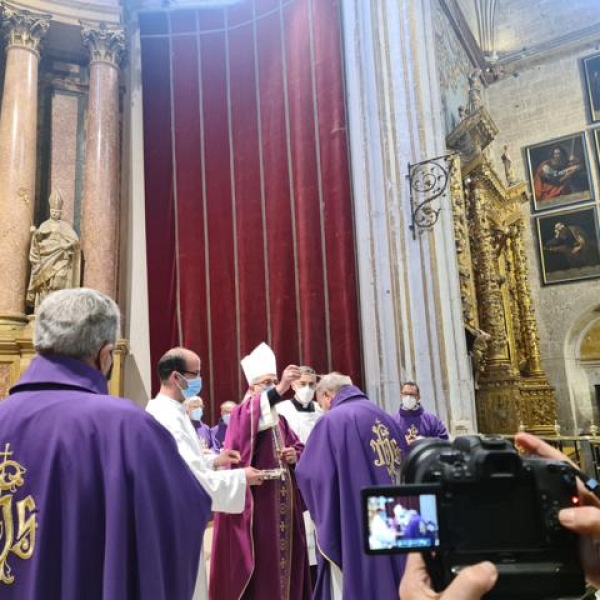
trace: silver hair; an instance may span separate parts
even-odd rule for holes
[[[116,303],[109,297],[95,290],[87,288],[72,288],[54,292],[47,296],[40,305],[37,313],[34,340],[35,349],[40,354],[66,356],[82,360],[94,358],[105,343],[115,343],[120,330],[120,312]]]
[[[326,391],[331,392],[336,392],[343,387],[348,385],[352,385],[352,381],[350,377],[337,372],[332,372],[325,375],[321,376],[316,388],[316,394],[320,394]]]
[[[200,401],[204,407],[204,402],[202,398],[199,396],[192,396],[190,397],[185,399],[183,403],[183,405],[186,409],[190,406],[192,402]]]

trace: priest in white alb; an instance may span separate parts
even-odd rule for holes
[[[195,476],[211,498],[213,512],[241,513],[244,508],[247,486],[262,484],[261,472],[250,466],[243,468],[227,470],[215,470],[221,467],[239,463],[239,452],[227,451],[212,455],[203,452],[196,432],[184,406],[185,399],[200,394],[202,382],[200,375],[201,363],[199,356],[190,350],[183,348],[170,349],[160,360],[158,366],[161,387],[158,395],[148,403],[146,410],[156,418],[174,437],[180,454]],[[202,552],[200,561],[193,600],[204,600],[208,597],[204,556]]]

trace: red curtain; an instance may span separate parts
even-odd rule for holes
[[[361,367],[355,261],[344,100],[339,4],[336,0],[246,0],[229,7],[161,12],[140,15],[142,54],[147,245],[151,354],[153,365],[171,346],[184,345],[202,357],[205,404],[215,420],[220,402],[239,399],[247,388],[238,361],[263,340],[273,345],[281,371],[289,363],[312,365],[319,373],[335,369],[349,374],[360,385]]]

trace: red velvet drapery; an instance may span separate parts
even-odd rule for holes
[[[360,384],[361,369],[354,245],[344,103],[339,8],[336,0],[246,0],[227,7],[140,14],[142,54],[147,244],[151,353],[153,365],[169,347],[180,344],[195,350],[203,359],[204,392],[212,416],[222,400],[239,399],[247,387],[238,361],[263,340],[271,344],[277,354],[279,369],[290,363],[313,365],[319,373],[335,369],[349,374]]]

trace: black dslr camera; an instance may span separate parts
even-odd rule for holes
[[[453,442],[436,439],[424,439],[414,443],[402,467],[402,478],[407,485],[363,489],[365,549],[370,555],[422,550],[435,589],[442,590],[466,566],[485,560],[493,562],[499,570],[498,582],[486,598],[536,600],[582,595],[585,591],[584,576],[579,559],[578,536],[560,526],[557,515],[559,510],[579,504],[574,468],[560,461],[519,456],[512,444],[504,439],[473,436],[457,437]]]

